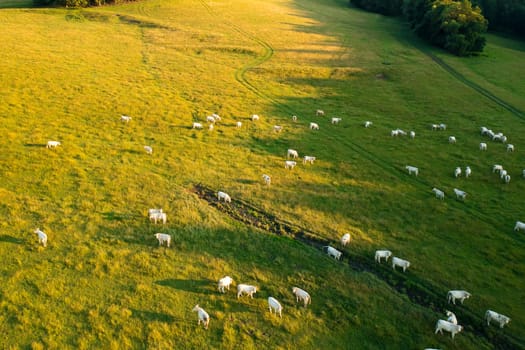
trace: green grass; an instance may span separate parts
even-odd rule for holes
[[[520,43],[490,35],[485,55],[460,60],[426,46],[408,32],[406,26],[398,21],[346,7],[347,1],[144,1],[106,8],[1,10],[3,63],[0,66],[0,328],[5,349],[325,348],[388,349],[439,347],[448,349],[490,349],[499,347],[488,341],[501,334],[523,342],[525,335],[525,306],[521,296],[525,242],[521,233],[512,231],[515,220],[522,220],[525,182],[519,175],[525,167],[523,121],[446,72],[425,53],[432,52],[468,79],[523,111],[525,87],[520,79],[525,54]],[[435,322],[444,312],[412,303],[406,294],[367,272],[354,271],[346,264],[331,261],[317,249],[238,224],[199,199],[191,190],[195,183],[227,192],[335,242],[344,232],[352,232],[352,253],[372,258],[375,249],[387,248],[413,263],[406,276],[410,281],[423,281],[445,297],[447,289],[468,289],[474,296],[453,310],[478,315],[479,324],[470,325],[452,341],[448,335],[433,335]],[[254,299],[236,299],[232,290],[226,296],[216,293],[216,281],[228,273],[237,283],[253,283],[261,288]],[[506,329],[484,328],[484,335],[473,333],[478,327],[487,308],[506,314],[513,319]],[[313,166],[299,164],[293,171],[284,170],[284,160],[288,147],[318,158]],[[481,125],[506,134],[517,152],[506,153],[503,145],[486,140],[478,134]],[[217,112],[223,118],[213,131],[189,129],[192,122]],[[291,289],[295,284],[310,292],[313,304],[307,309],[295,305]],[[147,208],[163,207],[169,223],[161,228],[147,222]],[[211,314],[210,330],[197,327],[197,315],[190,311],[197,302]],[[269,315],[265,299],[271,295],[283,302],[283,320]],[[506,186],[491,172],[491,166],[500,162],[510,173],[513,180]],[[157,248],[155,231],[173,234],[173,249]],[[416,139],[390,138],[390,129],[416,130]],[[472,179],[453,179],[454,167],[471,165]],[[43,229],[50,238],[46,249],[37,246],[35,227]],[[457,187],[470,193],[465,203],[454,201],[452,188]],[[420,177],[408,177],[403,166],[410,164],[420,167]],[[435,200],[431,187],[445,189],[446,201]],[[450,127],[444,132],[430,131],[430,123],[445,123]],[[61,140],[62,146],[54,150],[45,149],[47,140]],[[263,186],[263,172],[273,176],[270,188]],[[308,122],[317,121],[321,127],[317,133],[308,129]],[[133,118],[129,125],[118,121],[121,113]],[[342,124],[331,126],[330,116],[343,117]],[[488,141],[488,151],[481,154],[479,141]],[[325,109],[328,117],[315,117],[315,109]],[[261,121],[252,124],[248,116],[259,113]],[[281,134],[272,132],[273,124],[285,126]],[[448,135],[456,135],[457,145],[448,145]],[[369,130],[361,126],[366,119],[375,122]],[[150,157],[142,149],[151,144],[154,153]],[[243,121],[242,129],[234,128],[236,120]],[[292,113],[298,116],[298,123],[291,122]]]

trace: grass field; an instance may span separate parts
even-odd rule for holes
[[[3,31],[0,97],[0,216],[0,329],[3,335],[0,347],[8,349],[251,349],[421,349],[429,346],[444,349],[525,348],[525,305],[523,294],[525,247],[523,232],[512,231],[517,220],[524,221],[525,119],[458,79],[458,75],[520,111],[525,111],[522,62],[525,58],[524,44],[489,34],[485,55],[460,60],[423,44],[400,21],[349,8],[346,1],[229,1],[147,0],[121,6],[86,9],[1,9],[0,16]],[[192,190],[197,183],[226,192],[295,225],[307,228],[339,248],[338,240],[345,231],[353,235],[347,252],[373,260],[374,250],[387,248],[412,264],[406,273],[391,271],[393,277],[443,299],[449,289],[466,289],[473,294],[463,305],[449,306],[466,329],[452,340],[449,334],[433,334],[436,320],[444,317],[445,305],[414,303],[409,288],[399,290],[375,273],[356,270],[344,261],[337,263],[318,250],[294,240],[241,224],[199,198]],[[224,276],[260,287],[254,299],[218,294],[216,282]],[[318,158],[313,165],[298,164],[292,172],[283,168],[288,147]],[[488,308],[512,317],[505,329],[484,326],[482,316]],[[506,135],[517,151],[506,153],[504,145],[479,135],[481,125]],[[312,305],[305,309],[294,302],[291,290],[296,285],[312,294]],[[193,121],[203,122],[214,112],[223,117],[213,131],[190,129]],[[169,215],[165,226],[148,223],[147,209],[160,207]],[[198,328],[194,304],[202,306],[211,316],[210,329]],[[274,295],[284,306],[282,319],[268,313],[266,298]],[[153,234],[159,231],[172,234],[172,248],[159,248]],[[502,164],[513,179],[506,185],[492,171],[492,164]],[[470,179],[452,177],[456,166],[471,166],[473,173]],[[416,139],[390,137],[390,129],[415,130]],[[39,247],[34,232],[37,226],[50,236],[47,248]],[[452,188],[464,189],[468,194],[465,203],[454,199]],[[444,202],[436,199],[430,191],[434,186],[447,192]],[[407,175],[405,165],[418,166],[418,178]],[[431,131],[431,123],[446,123],[447,131]],[[48,139],[62,142],[57,149],[45,149]],[[272,175],[272,186],[264,186],[262,173]],[[455,74],[438,65],[431,57],[439,57]],[[133,117],[129,124],[118,121],[122,113]],[[318,122],[320,131],[308,130],[309,122]],[[329,122],[335,115],[344,119],[338,126]],[[488,142],[488,151],[479,152],[479,142]],[[271,131],[277,123],[285,128],[281,134]],[[153,146],[153,155],[145,154],[143,145]],[[316,109],[324,109],[326,117],[315,117]],[[262,119],[254,124],[248,116],[258,114]],[[362,127],[364,120],[374,121],[370,129]],[[447,143],[451,134],[459,141],[454,145]],[[372,267],[385,273],[387,266]]]

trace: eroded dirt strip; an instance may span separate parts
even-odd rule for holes
[[[270,213],[264,211],[241,199],[236,199],[229,203],[219,202],[215,191],[202,184],[196,184],[192,190],[197,196],[222,212],[227,214],[233,219],[271,233],[292,238],[317,249],[322,250],[324,246],[332,245],[343,252],[342,262],[347,264],[354,270],[373,274],[399,292],[408,296],[411,301],[441,314],[444,320],[445,310],[453,307],[445,302],[447,290],[440,288],[428,281],[419,278],[409,273],[404,273],[392,270],[390,264],[375,264],[372,251],[370,256],[364,256],[348,249],[342,248],[337,243],[325,239],[314,232],[283,220]],[[500,329],[494,326],[487,327],[482,315],[477,315],[466,307],[461,305],[456,305],[453,310],[464,326],[466,332],[470,332],[482,337],[494,345],[494,349],[525,349],[525,340],[507,333],[506,329]]]

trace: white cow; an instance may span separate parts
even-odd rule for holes
[[[310,125],[310,129],[315,130],[319,130],[319,125],[316,123],[311,122]]]
[[[236,126],[237,128],[241,128],[242,126],[242,122],[238,121],[237,123],[236,121]]]
[[[149,217],[150,221],[154,221],[155,224],[157,224],[157,221],[162,221],[163,224],[165,224],[167,220],[167,216],[166,213],[153,213],[149,215]]]
[[[505,177],[507,174],[508,174],[506,170],[502,169],[501,171],[500,169],[500,177],[503,181]]]
[[[285,161],[285,168],[288,169],[292,169],[296,166],[297,162],[293,161]]]
[[[514,150],[514,145],[512,144],[507,144],[507,149],[506,147],[507,152],[513,152]]]
[[[152,154],[153,151],[151,146],[144,146],[144,149],[147,154]]]
[[[341,242],[342,246],[345,246],[350,242],[351,238],[350,233],[345,233],[341,238]]]
[[[435,193],[436,197],[436,198],[441,199],[443,200],[445,196],[444,192],[443,191],[436,188],[434,188],[431,190]]]
[[[494,321],[498,323],[499,323],[500,328],[502,328],[512,320],[507,316],[498,313],[490,310],[487,310],[485,314],[485,320],[487,321],[487,325],[490,325],[490,321]]]
[[[468,165],[465,169],[465,178],[467,178],[471,175],[471,171],[472,172],[470,167]]]
[[[287,158],[291,157],[293,158],[297,158],[298,156],[298,152],[296,150],[292,149],[288,149],[287,152]]]
[[[263,174],[262,177],[266,185],[270,185],[271,183],[271,177],[269,175],[265,174]]]
[[[224,202],[228,202],[229,203],[231,202],[231,198],[227,193],[220,191],[218,191],[217,196],[218,197],[218,201],[224,200]]]
[[[480,130],[481,130],[481,135],[484,135],[488,133],[489,129],[483,126],[482,126]]]
[[[132,119],[130,116],[122,115],[121,114],[120,120],[127,123]]]
[[[503,169],[502,165],[496,164],[493,167],[493,173],[502,171]]]
[[[317,111],[316,109],[316,116],[324,116],[325,114],[326,113],[322,110],[318,109]]]
[[[292,121],[295,122],[297,121],[297,116],[295,115],[292,116]]]
[[[192,127],[194,129],[202,129],[203,127],[202,123],[197,122],[193,122]]]
[[[327,248],[327,252],[328,256],[330,256],[336,259],[336,260],[340,260],[343,253],[334,248],[330,246],[325,246],[322,248]]]
[[[444,330],[451,333],[452,339],[455,335],[463,330],[463,326],[451,323],[451,322],[443,320],[442,321],[441,319],[437,321],[436,326],[435,333],[436,333],[440,332],[442,335],[442,330]]]
[[[304,307],[306,308],[308,304],[311,304],[311,298],[309,294],[310,293],[308,293],[302,289],[297,287],[293,287],[292,290],[293,294],[295,294],[296,298],[296,302],[300,302],[298,301],[301,300],[304,302]]]
[[[523,169],[522,171],[522,175],[525,179],[525,169]]]
[[[376,250],[375,255],[375,261],[379,263],[381,263],[381,259],[384,258],[387,263],[389,258],[392,254],[392,252],[388,250]]]
[[[212,115],[216,121],[221,121],[221,118],[218,114],[214,113]]]
[[[399,133],[397,129],[395,130],[391,130],[391,135],[392,137],[400,135],[399,134]]]
[[[517,231],[521,230],[525,230],[525,223],[520,221],[516,221],[515,227],[514,230]]]
[[[456,194],[456,198],[459,199],[465,200],[464,199],[466,198],[467,194],[466,192],[458,189],[454,188],[454,193]]]
[[[485,151],[487,150],[487,144],[483,142],[481,143],[480,144],[480,150]]]
[[[401,129],[397,128],[399,129],[396,129],[396,130],[399,136],[400,135],[405,136],[407,133]]]
[[[273,129],[275,132],[281,132],[283,128],[283,127],[279,125],[275,125]]]
[[[156,208],[152,209],[148,209],[148,216],[156,213],[161,213],[164,211],[160,208],[158,209]]]
[[[367,128],[373,125],[373,122],[369,121],[365,121],[364,126],[366,128]]]
[[[230,289],[230,285],[234,282],[232,278],[229,276],[225,276],[218,281],[218,288],[219,292],[225,293],[225,287],[228,291]]]
[[[449,136],[449,143],[456,143],[456,139],[455,136]]]
[[[395,266],[399,266],[403,268],[403,272],[405,272],[408,267],[410,266],[410,262],[406,260],[397,257],[393,257],[392,260],[392,266],[395,271]]]
[[[439,129],[442,130],[446,130],[447,127],[446,124],[441,123],[439,126]]]
[[[198,325],[202,322],[205,329],[208,329],[210,318],[208,314],[203,308],[199,307],[199,305],[196,305],[192,310],[193,312],[197,312],[198,314]]]
[[[313,164],[316,159],[316,157],[312,156],[304,156],[303,161],[304,164],[308,163]]]
[[[33,232],[36,233],[38,236],[38,240],[39,244],[42,244],[45,248],[47,245],[47,240],[48,238],[46,234],[38,228]]]
[[[259,120],[259,116],[257,114],[253,114],[251,117],[252,122],[253,121],[257,121]]]
[[[272,311],[279,314],[280,317],[282,317],[282,307],[280,303],[274,298],[273,297],[269,297],[268,300],[269,309],[272,314]]]
[[[215,130],[214,129],[214,124],[210,123],[208,127],[209,131]]]
[[[162,233],[158,233],[154,234],[155,238],[159,241],[159,246],[160,246],[164,243],[166,243],[166,247],[170,247],[171,239],[171,235]]]
[[[51,140],[47,142],[46,147],[47,148],[55,148],[60,145],[62,144],[58,141],[53,141]]]
[[[447,299],[448,303],[452,302],[455,306],[455,303],[456,299],[459,299],[462,305],[464,300],[470,298],[471,294],[469,292],[462,290],[449,290],[447,294]]]
[[[237,284],[237,298],[244,294],[249,295],[253,300],[253,294],[257,292],[257,287],[252,285],[243,284],[239,284],[238,286]]]
[[[431,129],[434,130],[438,130],[439,129],[439,125],[437,124],[431,124]]]
[[[211,116],[207,116],[206,119],[207,121],[211,123],[215,123],[216,122],[216,118],[215,120],[214,116],[210,115]]]
[[[447,317],[448,315],[447,321],[456,325],[458,324],[456,316],[453,312],[447,310],[446,313]]]
[[[506,174],[503,179],[504,179],[505,183],[508,183],[506,184],[510,183],[511,177],[510,175]]]
[[[414,176],[418,176],[418,168],[416,167],[407,165],[405,168],[408,170],[409,175],[414,174],[416,175]]]
[[[410,131],[409,136],[410,134],[410,138],[413,138],[411,139],[415,138],[415,134],[416,135],[414,131]]]
[[[341,123],[342,118],[337,117],[333,117],[331,120],[331,123],[334,124],[339,124],[340,121]]]
[[[457,179],[460,175],[461,177],[461,174],[462,172],[460,167],[456,167],[454,173],[454,175]]]

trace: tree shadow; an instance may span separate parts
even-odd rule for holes
[[[22,244],[23,242],[23,240],[18,238],[7,235],[0,235],[0,242],[4,242],[16,244]]]
[[[156,281],[155,283],[162,286],[165,286],[180,290],[196,293],[207,294],[211,294],[211,290],[207,287],[215,283],[207,279],[195,280],[171,279]]]

